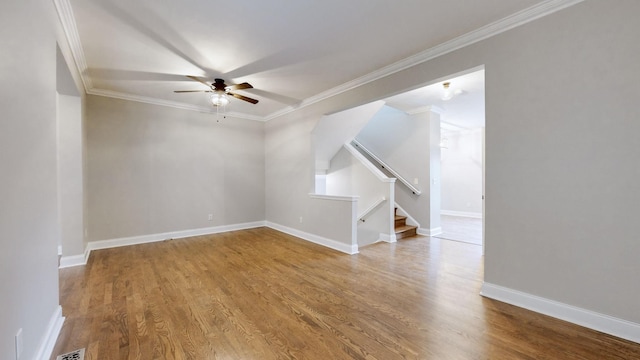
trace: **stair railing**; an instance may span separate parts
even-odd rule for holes
[[[353,146],[360,149],[376,162],[384,169],[390,173],[416,195],[420,195],[421,191],[394,170],[387,164],[382,160],[365,147],[354,138],[352,141]]]
[[[358,218],[358,222],[359,221],[365,222],[368,215],[376,209],[387,200],[386,199],[385,197],[382,197],[379,199],[362,213]]]

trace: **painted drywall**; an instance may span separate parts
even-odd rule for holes
[[[382,180],[368,169],[364,164],[343,147],[331,160],[331,168],[327,171],[326,182],[327,195],[352,196],[357,196],[357,215],[359,219],[367,209],[377,204],[382,199],[386,200],[368,215],[364,222],[358,222],[357,242],[359,246],[364,246],[378,241],[383,233],[387,239],[392,233],[391,214],[393,203],[392,184],[388,178]]]
[[[81,85],[76,83],[72,74],[72,68],[69,67],[69,62],[65,59],[65,55],[58,44],[56,47],[56,87],[57,93],[63,95],[80,97],[82,93],[78,90],[83,88],[77,86]]]
[[[381,111],[377,113],[356,137],[362,145],[390,166],[393,170],[413,184],[421,191],[422,195],[417,195],[400,182],[396,181],[395,201],[417,221],[422,229],[440,228],[439,210],[440,158],[439,140],[432,147],[432,138],[439,139],[439,120],[439,115],[430,111],[409,115],[404,112],[385,105]]]
[[[441,148],[441,207],[443,211],[472,214],[482,217],[482,128],[443,133],[441,137],[446,138],[446,148]]]
[[[0,123],[0,237],[2,250],[0,254],[0,306],[3,310],[0,325],[0,357],[10,359],[15,357],[15,334],[22,327],[23,347],[22,359],[34,358],[48,332],[49,324],[59,305],[57,260],[58,226],[56,164],[56,39],[52,27],[54,16],[51,2],[42,0],[0,1],[0,72],[3,85],[0,90],[0,108],[2,113]]]
[[[429,140],[427,145],[429,150],[427,154],[428,158],[428,191],[429,221],[427,224],[428,234],[423,224],[418,231],[425,235],[436,235],[441,233],[441,166],[441,150],[440,146],[441,136],[441,131],[440,114],[436,112],[430,111],[428,117]],[[420,144],[421,148],[425,144]]]
[[[90,241],[118,239],[128,237],[244,223],[264,220],[264,146],[263,123],[227,117],[217,122],[215,115],[98,96],[87,96],[87,132],[88,234]],[[213,215],[212,220],[208,220],[209,213]]]
[[[490,283],[640,324],[637,300],[640,296],[636,275],[640,270],[640,247],[632,218],[640,198],[637,184],[640,149],[636,144],[640,126],[636,97],[640,92],[640,50],[636,40],[640,25],[636,18],[640,10],[640,1],[622,0],[616,2],[586,1],[469,46],[457,50],[269,121],[266,127],[266,167],[267,219],[297,228],[296,217],[309,203],[304,199],[313,187],[312,174],[313,159],[305,149],[310,147],[310,128],[322,115],[373,101],[444,78],[452,74],[484,65],[486,80],[486,237],[485,280]]]
[[[372,117],[384,104],[383,100],[382,100],[323,117],[316,125],[312,132],[314,148],[316,160],[316,171],[323,171],[327,169],[331,160],[342,147],[344,143],[349,142],[356,136]]]
[[[640,270],[636,255],[640,252],[640,245],[631,215],[640,198],[636,179],[640,172],[637,161],[640,151],[636,145],[640,113],[635,100],[640,90],[640,68],[636,60],[640,54],[637,40],[640,24],[634,20],[640,9],[640,3],[633,1],[619,1],[614,4],[589,0],[567,10],[504,34],[490,42],[510,48],[509,55],[495,59],[495,64],[487,68],[486,189],[486,209],[487,219],[485,281],[639,323],[640,319],[637,303],[640,293],[635,276]],[[549,86],[555,81],[563,86]]]
[[[73,96],[58,94],[57,99],[57,121],[58,177],[58,184],[60,231],[60,242],[63,257],[82,255],[85,249],[84,242],[84,211],[83,207],[84,199],[83,160],[83,134],[81,100],[80,96]]]

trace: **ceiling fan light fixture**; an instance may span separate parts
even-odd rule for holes
[[[210,99],[211,102],[213,106],[218,107],[222,106],[223,107],[229,104],[229,99],[226,93],[222,92],[215,92],[211,94]]]

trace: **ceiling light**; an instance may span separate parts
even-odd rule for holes
[[[210,100],[213,105],[213,106],[218,107],[222,106],[222,107],[226,106],[229,102],[229,99],[225,92],[217,91],[213,93],[212,93],[210,97]]]
[[[441,98],[442,100],[447,101],[451,99],[455,96],[460,94],[463,92],[462,89],[458,89],[454,90],[451,87],[451,83],[446,81],[443,85],[444,91],[443,89],[443,94]]]

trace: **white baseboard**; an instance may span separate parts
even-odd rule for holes
[[[442,215],[465,217],[473,218],[482,219],[483,215],[482,213],[470,212],[455,211],[449,210],[441,210],[440,213]]]
[[[87,262],[91,251],[110,248],[133,245],[176,239],[220,233],[262,227],[266,225],[264,221],[253,222],[227,225],[171,232],[120,238],[88,242],[85,252],[84,259],[84,265]],[[79,263],[78,265],[83,265]]]
[[[64,322],[65,319],[62,315],[62,306],[57,306],[50,320],[45,333],[36,351],[34,359],[39,360],[49,360]]]
[[[493,299],[540,313],[621,338],[635,342],[640,343],[640,324],[613,317],[581,308],[540,297],[519,291],[485,282],[482,286],[481,295]]]
[[[395,233],[393,234],[388,234],[380,233],[378,242],[379,241],[381,241],[389,243],[393,243],[397,242],[397,238]]]
[[[417,232],[419,235],[428,236],[434,236],[442,234],[442,232],[443,232],[441,227],[436,227],[438,228],[431,228],[433,229],[427,228],[419,228],[418,227]]]
[[[86,265],[86,261],[87,259],[84,253],[79,255],[67,256],[62,256],[60,259],[59,269],[70,267],[77,266]]]
[[[265,226],[302,239],[308,241],[342,252],[350,255],[358,253],[358,244],[347,244],[306,232],[267,221]]]

